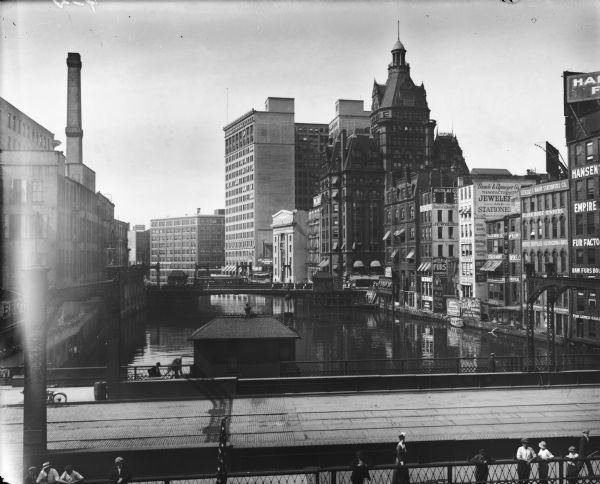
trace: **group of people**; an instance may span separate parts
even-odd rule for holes
[[[521,446],[517,449],[516,458],[518,462],[517,472],[520,484],[524,484],[528,480],[530,475],[532,462],[537,462],[538,466],[538,482],[541,484],[548,484],[548,476],[549,466],[547,461],[555,457],[549,450],[545,441],[541,441],[538,445],[540,449],[537,454],[529,444],[529,440],[525,438],[521,440]],[[596,452],[590,452],[590,430],[584,430],[580,439],[579,445],[579,449],[572,445],[568,448],[568,452],[565,457],[566,461],[566,477],[569,482],[573,483],[577,482],[580,473],[585,465],[588,476],[595,475],[590,460],[585,459],[593,455]]]
[[[164,376],[171,376],[174,378],[178,378],[183,375],[182,370],[182,357],[176,357],[170,365],[168,370]],[[148,376],[154,378],[163,376],[161,370],[161,363],[157,362],[155,365],[148,370]]]
[[[531,466],[533,462],[537,463],[538,469],[538,476],[536,480],[538,484],[549,484],[549,460],[556,458],[548,448],[546,441],[540,441],[538,445],[539,449],[537,453],[529,444],[529,439],[523,438],[516,454],[518,483],[525,484],[530,480]],[[594,472],[589,458],[596,453],[590,450],[590,430],[584,430],[579,443],[579,452],[574,445],[568,448],[568,453],[565,457],[566,461],[566,478],[569,483],[575,484],[584,465],[589,476],[593,476]],[[391,484],[410,484],[409,470],[406,466],[407,454],[406,435],[403,431],[399,436],[399,440],[395,449],[395,467],[393,471]],[[482,448],[468,461],[475,465],[475,481],[480,483],[487,482],[489,475],[489,465],[496,461]],[[351,464],[352,472],[350,480],[352,484],[364,484],[364,480],[370,480],[369,467],[363,452],[359,450]]]
[[[73,465],[69,464],[65,466],[64,471],[60,476],[56,469],[52,466],[50,461],[47,461],[42,464],[39,474],[35,466],[29,467],[24,480],[24,484],[78,484],[84,482],[84,478],[80,473],[75,470]],[[111,484],[128,484],[131,479],[131,475],[123,457],[116,457],[109,474],[108,479]]]

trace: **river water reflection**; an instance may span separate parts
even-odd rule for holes
[[[200,297],[197,312],[186,314],[149,314],[144,323],[130,338],[124,363],[140,365],[152,365],[159,360],[164,364],[181,355],[185,364],[192,364],[193,345],[189,338],[194,331],[217,315],[230,313],[243,314],[243,306],[248,299],[255,313],[273,315],[282,321],[284,311],[295,314],[290,324],[301,337],[296,344],[297,361],[389,359],[425,359],[455,357],[488,357],[492,351],[498,356],[522,356],[526,354],[526,339],[500,334],[496,336],[483,330],[451,327],[444,323],[411,320],[410,316],[396,314],[395,321],[390,314],[366,310],[336,309],[321,307],[312,307],[301,301],[297,303],[280,298],[257,296],[224,295]],[[541,355],[546,354],[547,348],[543,342],[536,342],[536,352]]]

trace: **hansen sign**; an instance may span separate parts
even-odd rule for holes
[[[567,76],[567,90],[566,95],[568,103],[579,102],[583,101],[596,100],[600,99],[600,71],[573,75]]]

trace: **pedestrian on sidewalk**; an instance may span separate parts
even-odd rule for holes
[[[495,353],[491,352],[489,358],[489,371],[492,372],[496,372],[496,364]]]
[[[588,477],[594,475],[594,473],[591,462],[587,457],[588,457],[592,454],[590,440],[589,436],[590,432],[589,430],[584,430],[580,439],[579,444],[579,453],[580,459],[584,459],[580,464],[580,468],[586,467]]]
[[[364,484],[365,479],[371,480],[371,478],[368,469],[369,466],[366,461],[363,451],[358,451],[355,456],[353,462],[351,463],[352,471],[350,478],[352,484]]]
[[[119,456],[115,458],[114,465],[111,470],[108,479],[111,484],[128,484],[131,479],[131,474],[128,467],[123,458]]]
[[[48,460],[42,464],[42,469],[39,474],[35,482],[39,484],[41,483],[46,484],[53,484],[57,482],[59,478],[58,472],[52,467],[50,462]]]
[[[399,440],[395,449],[395,467],[392,474],[392,484],[410,484],[410,477],[406,463],[408,451],[406,444],[406,434],[402,431],[398,437]]]
[[[538,472],[539,484],[548,484],[549,465],[547,461],[554,458],[553,454],[547,449],[547,445],[545,441],[541,441],[539,444],[540,449],[537,456],[536,460],[538,463]]]
[[[568,449],[569,452],[565,458],[567,459],[566,466],[566,474],[567,482],[571,484],[576,484],[578,480],[578,476],[580,471],[580,466],[579,455],[576,450],[575,446],[570,446]]]
[[[536,456],[536,455],[532,447],[529,446],[528,439],[524,438],[520,440],[522,445],[518,448],[516,456],[517,462],[517,472],[519,481],[519,484],[526,484],[529,479],[531,468],[531,462]]]
[[[36,484],[37,472],[37,468],[34,466],[30,466],[27,471],[27,473],[24,479],[24,484]]]
[[[83,482],[84,478],[81,474],[74,470],[73,464],[66,465],[63,473],[60,477],[58,482],[64,484],[78,484]]]
[[[489,474],[489,469],[488,465],[494,462],[494,459],[488,455],[484,448],[479,449],[477,454],[471,458],[469,462],[475,464],[475,481],[479,483],[486,482],[488,478]]]

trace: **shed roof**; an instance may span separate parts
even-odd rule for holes
[[[200,340],[263,339],[295,339],[300,337],[297,333],[280,322],[276,318],[259,316],[250,318],[242,317],[219,317],[212,320],[194,332],[190,338],[195,341]]]

